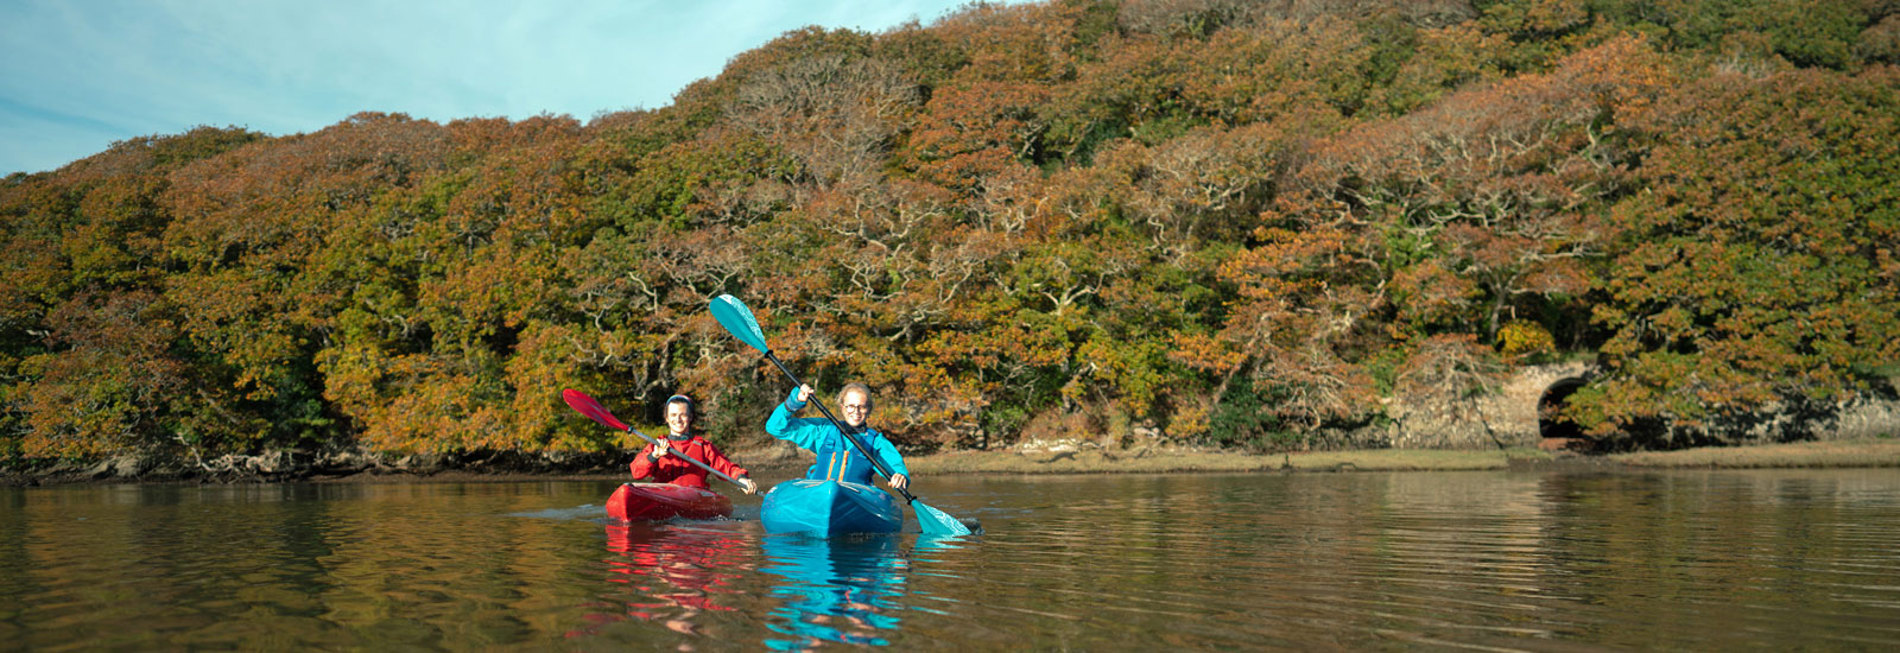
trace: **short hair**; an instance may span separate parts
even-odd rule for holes
[[[870,388],[865,384],[857,382],[852,382],[844,386],[839,392],[836,399],[841,408],[845,403],[844,399],[845,395],[856,391],[865,397],[865,403],[867,411],[873,407],[874,403]]]
[[[694,417],[698,417],[697,407],[694,401],[688,396],[681,394],[677,394],[667,398],[666,405],[679,404],[686,406],[689,413]]]

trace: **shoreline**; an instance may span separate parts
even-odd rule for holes
[[[1836,441],[1698,448],[1673,451],[1637,452],[1594,455],[1523,448],[1480,450],[1361,450],[1268,454],[1252,454],[1186,449],[1109,451],[1089,449],[1054,452],[956,452],[914,457],[906,463],[916,473],[1002,473],[1025,474],[1234,472],[1457,471],[1505,470],[1610,471],[1651,471],[1677,469],[1807,469],[1900,467],[1900,439],[1879,438]]]
[[[1529,471],[1626,472],[1697,469],[1712,470],[1773,469],[1900,468],[1900,438],[1868,439],[1591,455],[1524,448],[1497,450],[1362,450],[1259,454],[1186,447],[1143,447],[1115,450],[1084,445],[1035,450],[963,451],[910,456],[906,464],[915,475],[962,474],[1004,475],[1202,473],[1325,473],[1387,471]],[[163,483],[201,484],[276,483],[518,482],[556,480],[624,480],[625,472],[616,464],[609,468],[566,470],[475,467],[419,470],[376,468],[356,471],[215,478],[163,474],[109,475],[68,471],[38,474],[8,471],[0,483],[7,486]],[[807,463],[786,446],[733,451],[735,459],[748,461],[753,471],[797,474]]]

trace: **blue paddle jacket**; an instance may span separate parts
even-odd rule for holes
[[[795,387],[785,401],[774,410],[765,425],[767,432],[777,438],[788,441],[816,454],[817,458],[804,478],[838,480],[870,485],[875,469],[869,460],[862,455],[829,420],[822,418],[794,418],[807,404],[797,400],[798,391]],[[857,437],[858,442],[875,453],[891,473],[909,475],[902,457],[888,439],[873,429],[866,427]]]

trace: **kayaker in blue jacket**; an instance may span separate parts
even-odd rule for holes
[[[869,485],[875,469],[870,461],[851,444],[828,419],[820,418],[795,418],[796,414],[805,407],[813,392],[809,385],[801,385],[790,393],[787,399],[773,411],[765,426],[769,434],[797,445],[816,454],[817,459],[807,472],[805,478],[839,480]],[[860,383],[850,383],[839,393],[838,398],[842,420],[865,448],[871,450],[892,474],[886,484],[901,490],[908,485],[907,469],[901,455],[886,437],[864,424],[873,406],[868,387]]]

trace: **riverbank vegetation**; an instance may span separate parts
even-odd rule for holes
[[[1900,344],[1900,5],[1873,0],[1472,0],[1281,3],[1228,0],[1063,0],[1015,6],[972,5],[933,23],[878,33],[804,28],[734,58],[721,75],[689,85],[667,107],[594,116],[436,122],[366,112],[314,133],[277,136],[214,126],[131,140],[57,170],[0,181],[0,456],[9,466],[144,453],[195,463],[272,451],[564,455],[613,449],[616,437],[563,408],[558,391],[580,387],[636,421],[656,423],[666,395],[698,395],[715,439],[736,447],[763,437],[756,425],[785,390],[775,371],[720,331],[705,306],[718,293],[739,295],[766,323],[778,355],[822,388],[864,379],[881,399],[872,420],[912,451],[957,451],[1088,430],[1135,447],[1180,444],[1285,451],[1385,446],[1353,434],[1387,421],[1390,399],[1458,408],[1521,366],[1581,354],[1599,370],[1562,405],[1563,416],[1609,448],[1743,441],[1763,409],[1822,415],[1847,397],[1888,393]]]

